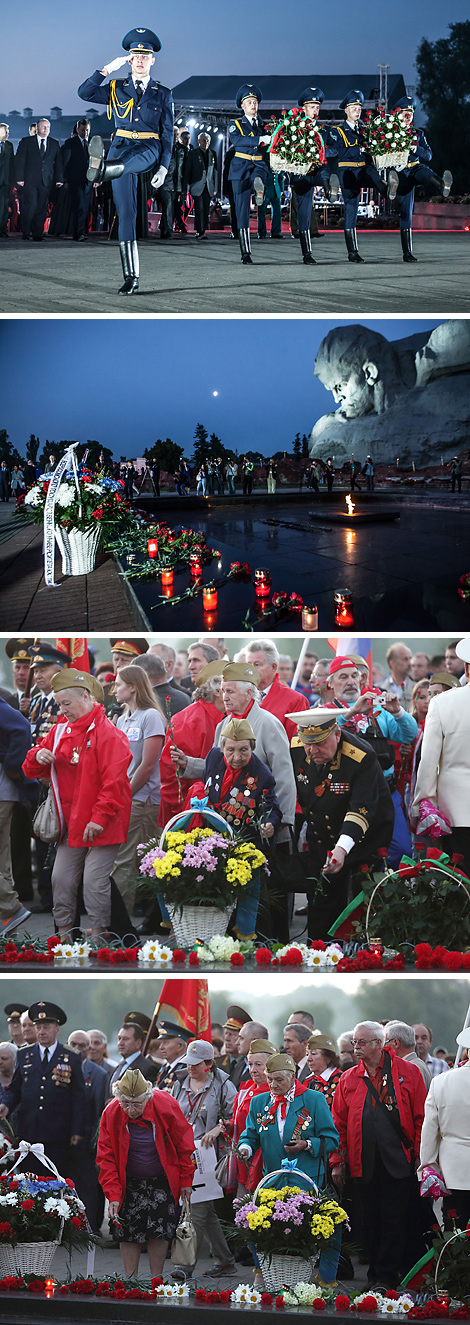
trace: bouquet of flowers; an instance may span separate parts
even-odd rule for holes
[[[396,948],[403,944],[417,945],[425,941],[433,946],[438,945],[465,950],[470,947],[470,881],[460,868],[462,857],[450,857],[438,848],[430,848],[419,862],[403,856],[397,871],[371,875],[361,875],[362,888],[368,905],[366,921],[367,939],[380,935],[385,946]],[[364,924],[359,920],[359,929]]]
[[[266,867],[266,858],[262,851],[249,843],[235,842],[210,828],[197,828],[190,831],[175,830],[167,832],[165,840],[165,848],[147,843],[143,849],[144,853],[140,866],[143,873],[148,873],[149,858],[153,855],[152,867],[157,880],[157,888],[166,902],[181,910],[186,906],[207,906],[223,910],[235,902],[240,891],[251,883],[255,870]]]
[[[86,1219],[84,1205],[79,1199],[71,1180],[25,1173],[14,1173],[0,1177],[0,1238],[3,1243],[14,1247],[18,1244],[34,1242],[61,1242],[69,1248],[86,1249],[92,1237]]]
[[[400,118],[399,110],[387,114],[383,108],[379,108],[375,111],[370,111],[365,114],[362,121],[363,140],[367,150],[373,158],[375,166],[379,169],[389,167],[405,167],[409,156],[416,144],[416,131],[413,124],[409,126],[405,125]]]
[[[304,175],[324,164],[326,157],[322,136],[314,124],[305,114],[302,108],[295,107],[288,111],[280,124],[276,126],[270,145],[270,165],[274,172],[291,171],[298,175]]]
[[[66,472],[57,492],[55,507],[57,524],[65,530],[75,529],[91,532],[99,525],[105,542],[111,538],[122,525],[134,518],[129,516],[130,506],[124,495],[124,485],[122,480],[115,480],[101,474],[96,476],[81,463],[78,470],[78,487],[72,470]],[[43,524],[45,503],[52,476],[43,474],[32,487],[28,489],[24,497],[19,497],[15,515],[38,524]]]
[[[246,1238],[255,1245],[257,1253],[265,1256],[286,1255],[309,1259],[328,1243],[338,1226],[347,1220],[346,1211],[335,1201],[294,1186],[276,1187],[265,1186],[259,1189],[255,1197],[247,1197],[240,1206],[235,1217],[235,1229],[243,1233],[245,1244]]]

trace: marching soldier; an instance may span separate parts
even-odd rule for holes
[[[337,158],[336,165],[340,181],[345,210],[344,232],[349,261],[358,264],[364,261],[357,249],[356,225],[360,193],[362,188],[369,187],[375,188],[381,196],[387,196],[387,186],[376,169],[367,157],[360,124],[364,95],[359,89],[352,89],[340,104],[339,108],[345,111],[345,121],[342,126],[336,125],[328,130],[326,141],[331,157],[335,148]]]
[[[249,223],[251,194],[254,189],[256,205],[261,206],[264,200],[266,182],[268,175],[268,166],[261,150],[262,145],[266,146],[270,140],[270,135],[263,135],[263,127],[258,120],[258,108],[263,96],[258,85],[246,84],[240,87],[236,96],[236,105],[242,112],[240,118],[233,121],[229,127],[230,142],[235,149],[229,172],[229,179],[233,188],[241,255],[241,260],[244,265],[252,264]]]
[[[0,1117],[5,1117],[17,1109],[17,1130],[20,1138],[33,1143],[43,1143],[46,1155],[54,1162],[62,1176],[68,1176],[70,1146],[76,1147],[83,1137],[85,1120],[85,1088],[80,1058],[58,1040],[60,1027],[66,1023],[66,1014],[54,1003],[40,1000],[29,1007],[29,1016],[37,1027],[37,1043],[21,1049],[11,1084],[4,1091],[4,1102],[0,1107]],[[28,1170],[38,1172],[41,1168],[40,1162],[30,1155],[27,1160]]]
[[[397,197],[400,215],[400,235],[404,263],[418,262],[412,251],[412,218],[416,185],[435,185],[444,197],[449,196],[453,180],[452,173],[446,169],[441,179],[428,165],[432,158],[432,152],[422,129],[416,129],[416,141],[406,166],[398,172],[394,168],[390,169],[388,177],[388,191],[390,199]],[[399,112],[399,119],[409,129],[413,123],[415,104],[411,97],[404,97],[397,102],[393,109]]]
[[[332,173],[328,163],[326,147],[322,134],[318,131],[325,159],[320,166],[303,176],[291,174],[290,183],[296,197],[300,245],[305,265],[315,265],[311,247],[310,222],[314,189],[320,185],[328,198],[332,201],[336,201],[339,191],[339,180],[337,175]],[[303,109],[306,118],[315,128],[324,94],[320,87],[308,87],[302,91],[298,99],[298,106]]]
[[[148,28],[136,28],[125,35],[122,45],[128,56],[118,58],[94,73],[78,88],[78,94],[84,101],[106,105],[109,120],[114,119],[115,135],[105,163],[103,140],[95,135],[89,143],[89,165],[87,177],[90,182],[100,183],[111,178],[119,225],[119,241],[124,281],[118,293],[132,295],[139,288],[139,262],[136,235],[138,176],[158,166],[151,182],[155,191],[161,187],[167,175],[173,147],[173,105],[171,91],[150,76],[150,72],[161,45],[159,38]],[[127,59],[131,67],[131,75],[124,79],[113,79],[103,86],[104,79],[117,70]]]
[[[326,939],[330,928],[347,903],[349,878],[352,870],[363,863],[372,864],[379,848],[387,848],[391,840],[394,821],[393,802],[376,755],[366,743],[353,734],[340,731],[333,710],[317,708],[288,715],[298,727],[298,736],[293,738],[291,751],[298,797],[306,822],[306,837],[310,858],[310,877],[317,879],[322,875],[322,892],[308,897],[308,932],[310,937]]]

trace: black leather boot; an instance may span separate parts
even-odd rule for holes
[[[119,289],[119,293],[126,295],[130,295],[139,289],[139,261],[137,241],[133,241],[125,241],[119,243],[124,279],[124,283]]]
[[[310,234],[309,230],[301,230],[299,233],[300,244],[303,257],[303,261],[305,265],[316,265],[312,255]]]
[[[356,232],[355,228],[345,228],[344,231],[345,240],[348,254],[348,260],[354,263],[361,264],[365,261],[360,255],[358,251],[357,244]]]
[[[389,200],[394,200],[397,194],[399,183],[399,176],[397,171],[393,168],[391,168],[388,173],[387,190],[387,195]]]
[[[104,157],[104,144],[102,139],[98,134],[91,138],[89,146],[89,163],[87,171],[87,180],[92,183],[101,183],[106,180],[117,178],[123,173],[124,167],[123,163],[115,162],[106,163]]]
[[[328,200],[332,202],[336,201],[338,197],[340,189],[340,183],[339,178],[334,172],[330,176],[329,181],[327,193]]]
[[[401,229],[400,233],[403,257],[403,261],[407,263],[415,263],[419,260],[413,255],[412,248],[412,233],[410,229]]]
[[[239,239],[241,254],[241,260],[244,265],[253,265],[252,262],[250,240],[250,234],[249,229],[239,228]]]

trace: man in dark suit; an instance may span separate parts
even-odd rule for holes
[[[62,159],[59,142],[55,139],[50,138],[50,121],[42,117],[37,123],[37,134],[20,140],[15,159],[16,173],[16,182],[23,190],[21,205],[21,227],[24,240],[29,240],[31,233],[34,241],[42,241],[44,237],[44,227],[51,188],[53,185],[60,187],[63,183]]]
[[[187,219],[190,208],[187,196],[183,192],[183,180],[186,162],[190,151],[190,130],[185,128],[179,130],[179,139],[175,147],[175,192],[174,205],[175,229],[181,233],[187,234]]]
[[[86,119],[79,119],[77,123],[73,134],[63,145],[61,150],[65,185],[68,186],[73,222],[73,241],[81,242],[87,239],[87,220],[93,185],[87,181],[87,172],[89,159],[88,142],[90,130],[90,121]]]
[[[159,228],[161,238],[166,241],[172,238],[174,215],[175,187],[176,175],[176,148],[178,141],[179,131],[176,124],[173,129],[173,146],[167,175],[157,194],[158,202],[161,208],[161,216]]]
[[[215,151],[210,147],[210,136],[202,131],[198,136],[198,147],[191,149],[186,159],[183,180],[183,194],[189,191],[194,201],[194,208],[195,226],[198,240],[203,238],[208,224],[210,203],[217,193],[217,159]]]
[[[117,1044],[121,1059],[112,1076],[108,1078],[108,1097],[113,1098],[112,1086],[124,1075],[128,1068],[139,1070],[146,1079],[154,1083],[159,1072],[159,1066],[150,1057],[144,1056],[142,1051],[151,1023],[150,1019],[146,1014],[132,1011],[124,1015],[122,1028],[118,1031]]]
[[[0,464],[0,498],[2,502],[9,502],[11,487],[10,489],[11,479],[11,473],[5,460],[2,460]]]
[[[85,1121],[85,1088],[80,1058],[58,1040],[60,1027],[68,1020],[62,1009],[53,1003],[40,1000],[29,1007],[29,1017],[37,1025],[38,1039],[36,1044],[25,1047],[20,1052],[12,1081],[4,1093],[4,1102],[0,1107],[0,1117],[5,1117],[18,1108],[18,1134],[24,1140],[35,1143],[43,1143],[46,1155],[55,1163],[62,1177],[70,1176],[70,1148],[76,1148],[83,1136]],[[28,1155],[28,1170],[38,1172],[42,1168],[32,1155]]]
[[[9,125],[4,122],[0,124],[0,238],[7,237],[7,231],[9,196],[9,192],[11,180],[11,171],[14,154],[13,144],[8,141],[9,129]]]
[[[288,1053],[294,1060],[296,1067],[296,1078],[301,1084],[312,1074],[307,1059],[307,1042],[311,1034],[311,1028],[301,1023],[290,1023],[284,1027],[283,1036],[283,1044],[282,1051]]]

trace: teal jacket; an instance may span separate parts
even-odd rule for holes
[[[300,1091],[288,1105],[282,1141],[279,1133],[277,1118],[270,1120],[271,1096],[269,1092],[255,1096],[251,1103],[245,1130],[239,1138],[238,1146],[248,1145],[253,1155],[261,1146],[264,1175],[281,1168],[283,1160],[296,1158],[298,1169],[306,1174],[322,1188],[325,1178],[323,1166],[319,1166],[321,1138],[325,1139],[326,1155],[336,1149],[338,1134],[327,1103],[322,1094],[307,1087]],[[285,1144],[292,1140],[295,1130],[295,1138],[311,1141],[311,1150],[302,1150],[295,1156],[285,1150]],[[273,1185],[282,1187],[283,1179],[278,1177]],[[289,1179],[289,1170],[286,1170],[286,1183]],[[300,1179],[296,1185],[305,1186]]]

